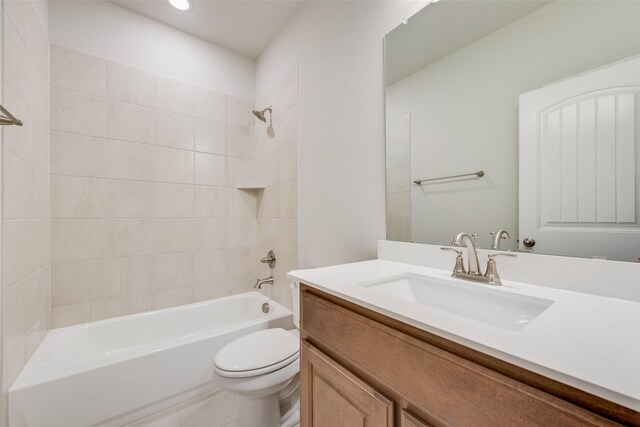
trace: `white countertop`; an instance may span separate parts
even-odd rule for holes
[[[640,303],[631,301],[503,280],[503,286],[491,289],[553,300],[553,304],[520,331],[508,330],[419,304],[363,287],[358,284],[406,273],[412,273],[443,278],[450,277],[450,271],[378,259],[370,261],[313,269],[291,271],[288,276],[295,280],[445,338],[635,410],[640,412]],[[467,282],[477,286],[488,286],[483,284]]]

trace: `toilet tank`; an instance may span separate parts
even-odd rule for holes
[[[293,318],[294,324],[297,329],[300,329],[300,287],[299,283],[293,282],[290,286],[292,293],[292,297],[293,305],[292,303]]]

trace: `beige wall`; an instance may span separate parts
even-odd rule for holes
[[[273,273],[275,280],[273,289],[269,290],[271,297],[289,307],[293,304],[286,272],[297,268],[298,240],[298,180],[297,134],[298,126],[298,80],[297,69],[293,69],[258,100],[257,105],[260,109],[273,105],[273,122],[258,122],[256,129],[256,148],[259,182],[266,188],[258,193],[257,207],[258,225],[258,258],[264,257],[271,248],[278,259]],[[258,263],[258,270],[261,277],[267,277],[271,272],[266,264]]]
[[[6,1],[3,12],[3,105],[24,122],[24,126],[3,127],[3,216],[2,303],[2,379],[3,421],[6,421],[6,392],[49,328],[50,280],[49,129],[49,47],[47,36],[30,1]]]
[[[61,326],[194,302],[249,290],[255,279],[257,226],[255,194],[234,188],[250,180],[255,172],[253,101],[241,100],[186,83],[52,45],[51,64],[51,136],[52,284],[53,328]]]

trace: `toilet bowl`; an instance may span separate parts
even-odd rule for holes
[[[292,427],[299,423],[299,389],[300,351],[299,330],[287,330],[280,328],[272,328],[255,332],[239,338],[226,345],[216,354],[214,364],[214,382],[222,389],[236,394],[239,402],[238,427]],[[298,294],[296,285],[292,285],[294,296],[294,325],[299,328]]]

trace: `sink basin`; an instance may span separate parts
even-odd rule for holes
[[[502,328],[517,331],[522,329],[553,304],[552,300],[545,299],[511,293],[507,291],[494,289],[488,285],[463,282],[457,279],[443,278],[408,273],[401,275],[365,283],[360,285],[374,291],[393,296],[425,306],[447,312]]]

